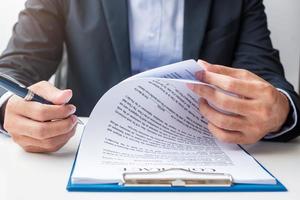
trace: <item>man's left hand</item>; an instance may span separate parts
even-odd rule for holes
[[[236,96],[232,96],[225,93],[220,90],[204,85],[189,84],[188,87],[200,96],[199,109],[201,113],[208,121],[208,128],[216,138],[224,142],[240,144],[251,144],[257,142],[269,133],[273,133],[280,130],[287,118],[290,108],[289,102],[288,98],[269,83],[256,75],[244,69],[238,69],[217,65],[210,64],[203,61],[199,61],[202,66],[207,70],[196,74],[197,78],[206,83],[211,84],[231,93],[236,94]],[[230,115],[213,108],[212,105],[231,114]]]

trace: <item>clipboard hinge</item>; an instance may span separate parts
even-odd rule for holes
[[[185,168],[171,168],[162,171],[144,172],[127,172],[123,174],[123,185],[126,186],[168,186],[193,187],[191,186],[197,187],[201,186],[202,187],[206,186],[207,187],[229,187],[233,184],[233,180],[231,174],[221,173],[214,173],[196,172],[184,169]]]

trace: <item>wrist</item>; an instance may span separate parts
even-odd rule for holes
[[[290,102],[288,98],[285,94],[280,91],[277,91],[278,93],[277,101],[279,106],[279,112],[277,112],[279,117],[277,122],[275,122],[276,126],[271,132],[271,134],[275,134],[279,132],[282,128],[284,126],[289,122],[293,120],[288,120],[293,117],[292,114],[291,110],[291,106]]]

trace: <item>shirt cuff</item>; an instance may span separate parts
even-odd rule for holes
[[[7,92],[0,97],[0,108],[2,107],[13,94],[14,93],[8,92]],[[10,134],[3,129],[2,123],[0,123],[0,133],[1,133],[7,136],[10,136]]]
[[[293,121],[292,125],[287,125],[282,127],[278,133],[267,134],[264,138],[265,139],[272,139],[280,136],[291,130],[296,126],[297,122],[297,111],[294,103],[289,94],[285,91],[279,88],[277,88],[277,90],[283,93],[289,100],[291,107],[292,110],[289,112],[293,112],[292,115]]]

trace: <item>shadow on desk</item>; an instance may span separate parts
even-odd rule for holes
[[[299,153],[300,149],[300,137],[289,142],[284,143],[276,142],[266,142],[266,141],[255,143],[257,144],[249,145],[242,145],[245,150],[251,154],[258,155],[264,154],[262,155],[271,154],[288,154],[292,152],[298,151]]]

